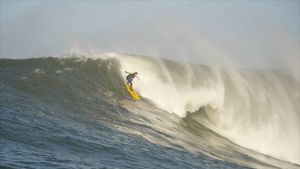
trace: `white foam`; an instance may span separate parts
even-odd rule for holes
[[[272,91],[271,86],[258,76],[250,81],[245,78],[237,71],[233,69],[227,72],[231,80],[230,89],[224,90],[225,83],[219,78],[210,82],[208,78],[202,79],[207,81],[206,85],[196,86],[191,84],[187,78],[186,84],[180,85],[173,81],[168,70],[164,65],[159,62],[152,62],[142,58],[114,54],[113,56],[119,58],[121,65],[121,73],[125,79],[126,74],[123,71],[138,72],[140,80],[133,80],[134,88],[144,97],[151,100],[155,104],[168,112],[177,114],[180,117],[185,117],[188,111],[193,112],[197,110],[201,107],[208,106],[215,110],[207,114],[210,120],[204,119],[200,120],[200,122],[222,135],[230,139],[240,145],[277,158],[295,163],[300,163],[300,141],[299,110],[291,103],[291,99],[287,93],[284,85],[273,76]]]
[[[180,117],[185,117],[187,111],[193,112],[204,106],[209,105],[213,107],[218,108],[222,107],[223,101],[222,97],[224,89],[220,85],[218,89],[215,85],[214,87],[209,86],[206,88],[201,87],[197,88],[192,87],[190,83],[186,83],[186,85],[180,86],[175,84],[165,68],[160,66],[162,68],[161,73],[167,78],[163,80],[157,73],[157,66],[155,63],[142,59],[133,57],[125,56],[119,57],[121,64],[121,72],[125,80],[125,71],[138,72],[139,81],[135,79],[133,83],[135,89],[144,97],[149,99],[159,107],[169,112],[177,114]]]

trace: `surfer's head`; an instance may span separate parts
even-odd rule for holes
[[[139,72],[134,72],[134,75],[137,75],[138,73]]]

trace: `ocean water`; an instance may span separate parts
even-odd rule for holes
[[[115,54],[104,54],[100,56],[74,55],[62,57],[49,57],[29,59],[0,59],[0,162],[1,168],[123,168],[137,169],[148,168],[184,169],[207,168],[300,168],[299,126],[300,122],[299,101],[299,83],[287,75],[275,70],[262,71],[244,70],[221,70],[206,66],[193,64],[185,64],[168,60],[138,56]],[[140,81],[135,79],[133,88],[139,92],[142,100],[136,102],[131,99],[124,87],[125,70],[139,72]]]

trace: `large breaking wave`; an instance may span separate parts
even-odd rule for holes
[[[138,57],[124,56],[119,56],[121,63],[121,73],[125,70],[138,71],[142,80],[135,82],[137,90],[145,97],[149,99],[161,108],[171,113],[175,113],[181,117],[186,117],[186,112],[191,112],[193,117],[199,122],[207,126],[220,134],[241,145],[266,154],[282,159],[300,164],[300,106],[299,83],[287,75],[277,70],[269,70],[261,71],[228,69],[230,70],[219,70],[200,65],[195,65],[180,63],[157,59],[153,60]],[[293,148],[288,147],[293,144]]]
[[[4,84],[23,92],[32,94],[37,99],[51,104],[56,103],[65,107],[69,105],[72,110],[72,105],[66,103],[78,104],[84,107],[102,106],[106,103],[116,105],[120,104],[119,100],[129,98],[123,86],[125,75],[124,71],[138,71],[140,80],[134,80],[134,88],[141,94],[144,105],[137,106],[142,110],[149,111],[149,105],[154,105],[158,108],[183,118],[186,123],[195,122],[200,124],[239,145],[276,158],[281,160],[299,164],[300,155],[300,141],[299,82],[295,81],[290,77],[276,70],[261,71],[229,69],[223,70],[201,65],[175,62],[170,60],[110,53],[110,54],[82,56],[77,55],[55,58],[43,58],[20,60],[1,60],[2,70],[1,75]],[[128,101],[122,102],[128,110]],[[19,78],[16,80],[10,73]],[[198,139],[199,143],[204,142]],[[161,131],[167,133],[170,131]]]

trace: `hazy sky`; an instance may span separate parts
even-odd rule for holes
[[[227,59],[244,67],[253,67],[264,68],[286,66],[299,68],[300,24],[300,0],[254,0],[206,1],[202,0],[196,1],[176,1],[158,0],[149,2],[143,1],[116,1],[94,0],[89,1],[71,0],[46,0],[42,1],[22,0],[1,0],[0,17],[0,58],[19,58],[38,57],[52,55],[60,55],[66,52],[74,51],[95,52],[115,52],[139,54],[161,57],[186,59],[204,63],[210,60],[222,62]]]

